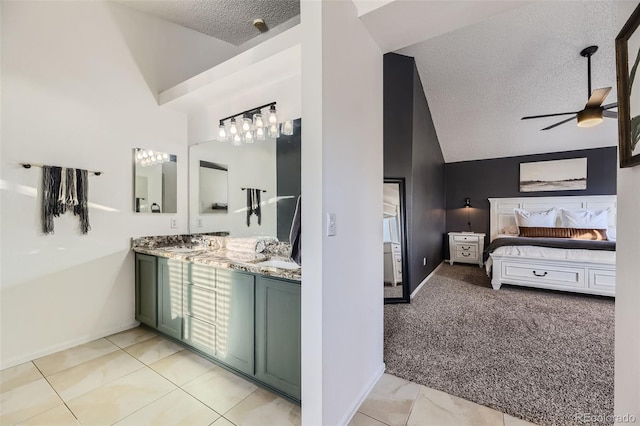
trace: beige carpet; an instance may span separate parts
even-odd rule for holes
[[[438,389],[541,425],[561,425],[584,424],[587,413],[591,424],[611,424],[606,417],[613,415],[614,319],[614,299],[610,298],[503,285],[500,290],[494,292],[483,270],[475,266],[443,264],[433,278],[427,283],[410,304],[385,305],[385,361],[388,373]]]

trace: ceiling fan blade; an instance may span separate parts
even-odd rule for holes
[[[554,124],[545,128],[541,129],[542,130],[548,130],[563,124],[568,122],[571,121],[577,117],[578,116],[574,116],[570,118],[569,118]]]
[[[542,115],[530,116],[522,117],[522,120],[528,119],[532,119],[548,117],[559,116],[564,115],[577,114],[577,112],[566,112],[564,113],[558,113]]]
[[[613,103],[607,104],[602,106],[603,111],[604,110],[608,109],[615,108],[618,106],[616,101]]]
[[[592,93],[586,105],[587,108],[592,107],[599,107],[605,99],[611,90],[611,87],[604,88],[595,89]]]
[[[613,111],[604,110],[602,113],[603,117],[605,117],[617,119],[618,117],[618,113]]]

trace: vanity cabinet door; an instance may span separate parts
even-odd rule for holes
[[[254,375],[254,308],[255,278],[254,274],[248,274],[225,269],[216,269],[216,287],[218,294],[216,305],[217,320],[216,325],[218,337],[216,351],[216,358],[233,367],[250,375]]]
[[[136,254],[135,257],[135,319],[151,327],[156,328],[157,324],[157,313],[156,309],[157,299],[157,278],[156,257],[142,254]]]
[[[175,260],[163,258],[157,258],[158,297],[157,301],[158,311],[158,322],[157,326],[158,330],[168,335],[177,339],[182,339],[182,324],[183,320],[182,305],[182,291],[183,262]]]
[[[300,284],[287,281],[258,276],[256,286],[256,377],[260,380],[299,400],[301,396],[301,299]]]

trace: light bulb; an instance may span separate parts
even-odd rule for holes
[[[256,129],[260,129],[264,127],[264,123],[263,121],[261,112],[254,114],[253,119]]]
[[[230,127],[229,131],[231,135],[235,135],[238,133],[238,129],[235,118],[232,118],[230,122]]]
[[[147,152],[145,151],[143,151],[141,155],[143,159],[147,158],[148,156]]]
[[[277,111],[275,105],[271,105],[269,112],[269,115],[268,120],[270,124],[277,124]]]
[[[167,153],[163,153],[162,157],[164,158],[162,159],[166,161],[169,160],[169,155]]]
[[[240,146],[242,141],[242,140],[239,134],[237,133],[233,136],[232,141],[234,146]]]
[[[152,157],[154,156],[154,152],[150,150],[147,152],[148,156],[148,157]]]
[[[223,142],[226,140],[227,136],[226,128],[224,122],[222,121],[221,120],[219,125],[218,140],[222,142]]]
[[[248,117],[248,115],[245,115],[242,120],[242,128],[243,132],[246,132],[251,130],[252,122],[251,118]]]
[[[249,130],[250,131],[246,131],[244,135],[244,142],[247,143],[252,143],[254,142],[253,137],[253,135],[251,131]]]

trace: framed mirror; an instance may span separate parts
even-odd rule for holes
[[[142,148],[134,148],[134,213],[169,213],[173,214],[177,213],[177,156],[170,154]]]
[[[406,233],[405,192],[405,183],[404,178],[385,178],[383,186],[383,241],[384,263],[384,303],[409,303],[410,297],[409,290]]]
[[[224,214],[228,213],[228,167],[227,165],[200,160],[199,165],[199,214]]]

